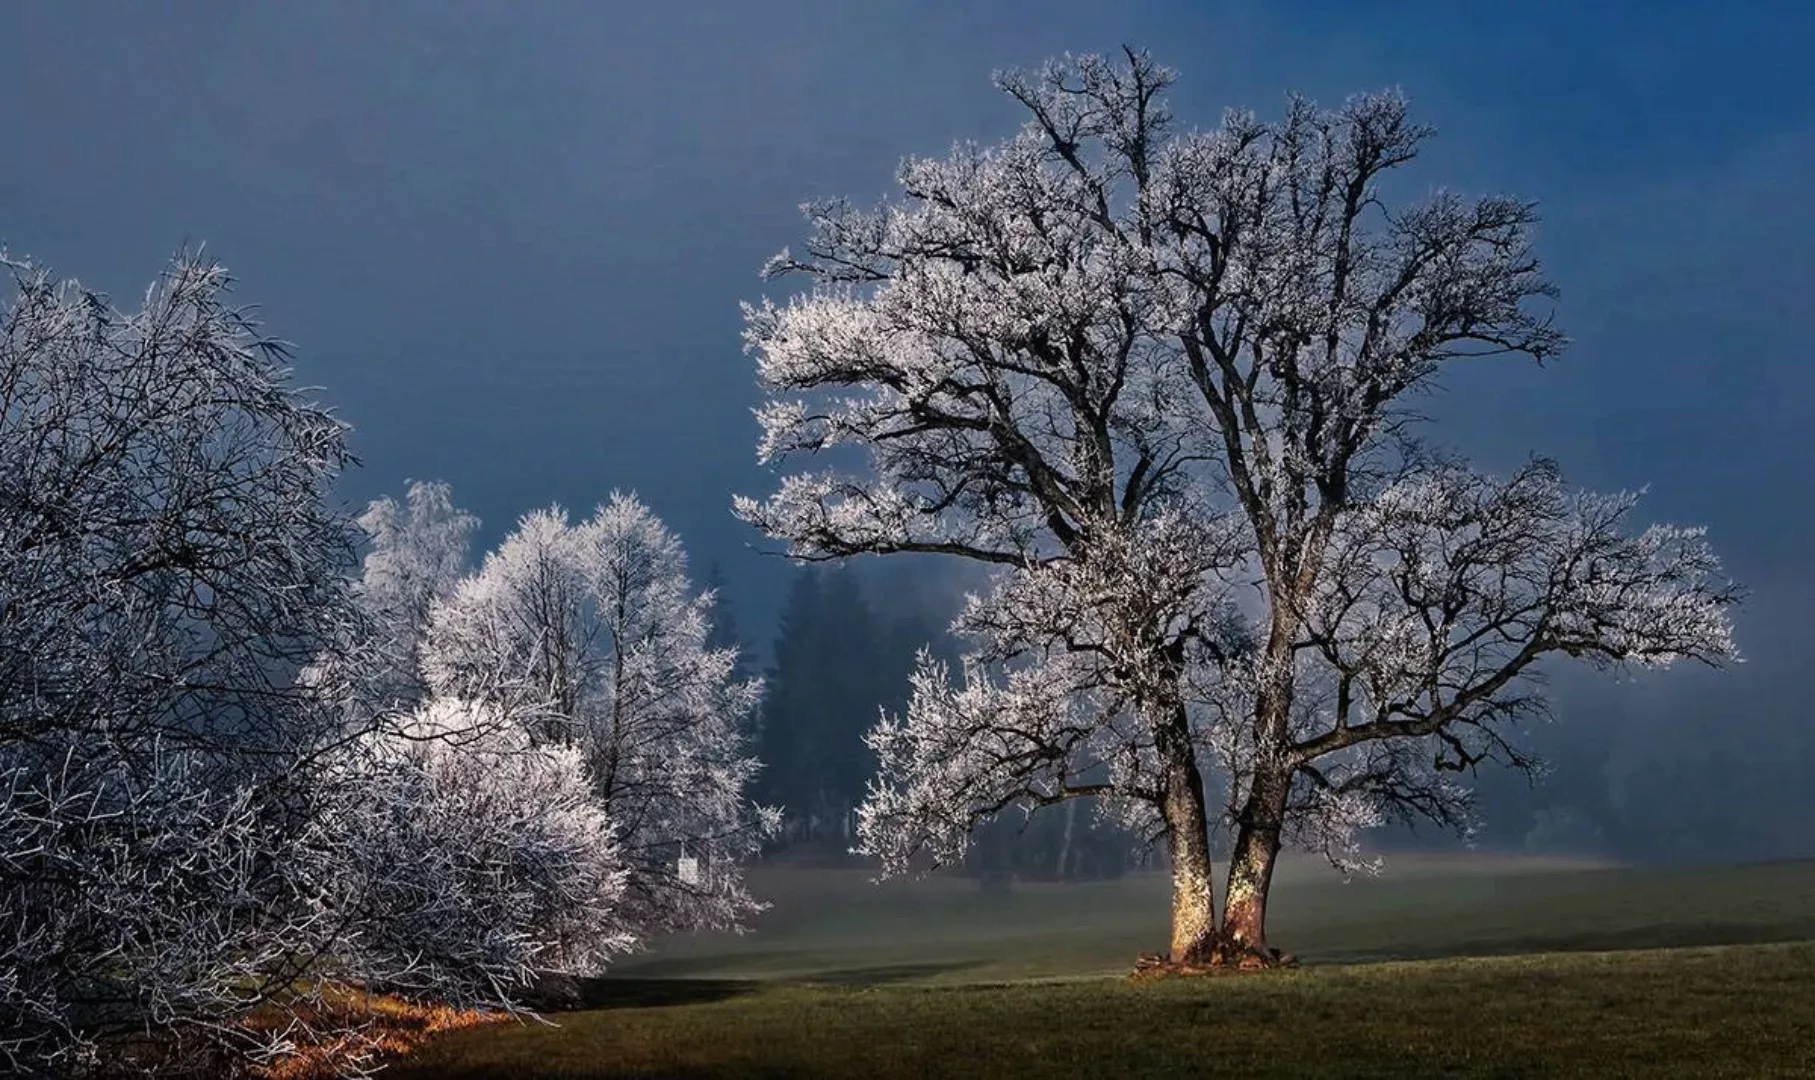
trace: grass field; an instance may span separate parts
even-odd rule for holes
[[[1402,857],[1380,878],[1346,884],[1307,862],[1282,867],[1269,936],[1305,960],[1299,971],[1134,984],[1121,980],[1137,953],[1164,945],[1166,884],[1157,875],[1075,886],[1026,886],[995,893],[955,878],[872,886],[860,871],[758,870],[754,885],[775,903],[748,935],[668,940],[589,988],[586,1007],[554,1017],[558,1025],[486,1026],[443,1036],[394,1074],[407,1077],[958,1076],[1815,1076],[1815,861],[1726,867],[1636,868],[1488,857]]]

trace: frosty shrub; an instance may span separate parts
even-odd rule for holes
[[[428,996],[459,1006],[513,1007],[536,977],[552,973],[594,974],[635,940],[623,926],[621,908],[625,875],[611,823],[593,791],[580,751],[569,745],[532,744],[525,730],[486,706],[443,699],[424,704],[395,729],[370,733],[344,752],[323,782],[329,793],[310,839],[322,880],[321,914],[348,927],[336,941],[337,972],[368,988]]]

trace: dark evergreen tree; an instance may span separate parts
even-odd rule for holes
[[[881,630],[854,568],[844,564],[829,573],[824,583],[816,631],[819,698],[812,721],[818,770],[811,778],[810,837],[816,842],[847,848],[854,832],[853,813],[875,768],[873,755],[863,740],[889,694],[890,661],[887,636]],[[907,666],[901,665],[900,680],[905,691]]]
[[[906,706],[916,652],[930,645],[942,656],[956,657],[945,630],[952,613],[926,597],[941,595],[896,577],[880,587],[855,565],[809,566],[798,569],[784,607],[767,682],[759,747],[765,766],[763,798],[782,805],[788,825],[782,842],[842,855],[852,840],[855,810],[874,771],[873,754],[862,739],[882,710],[899,711]]]
[[[809,720],[814,711],[814,630],[820,604],[820,582],[817,570],[809,567],[796,570],[780,619],[770,667],[765,674],[766,688],[758,739],[759,755],[765,766],[758,786],[762,801],[783,806],[789,828],[782,841],[792,839],[800,810],[803,778],[812,768],[812,737]]]
[[[715,650],[729,648],[736,649],[736,661],[732,674],[732,681],[741,683],[757,675],[753,652],[748,641],[744,639],[737,621],[734,607],[728,595],[726,581],[721,564],[715,560],[709,566],[705,581],[705,587],[714,593],[715,601],[706,641],[708,647]],[[754,742],[760,739],[762,712],[760,708],[751,713],[747,721],[748,727],[747,735]]]

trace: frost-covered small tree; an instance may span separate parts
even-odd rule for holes
[[[187,1047],[253,1054],[277,1049],[237,1022],[258,1004],[291,987],[301,961],[321,949],[326,927],[297,902],[286,869],[307,814],[316,751],[332,718],[296,673],[347,633],[354,530],[328,498],[347,457],[344,425],[292,384],[284,350],[230,303],[228,274],[198,253],[181,254],[151,287],[138,311],[118,312],[102,295],[12,259],[0,335],[0,1063],[19,1073],[74,1071],[122,1048],[115,1036],[132,1032],[167,1056]]]
[[[366,690],[373,708],[410,708],[424,699],[422,644],[433,603],[447,599],[469,568],[471,541],[480,521],[454,505],[450,486],[443,482],[410,482],[403,505],[388,496],[372,501],[357,521],[369,543],[355,595],[367,618],[363,630],[373,645],[363,656],[372,671]]]
[[[309,669],[314,684],[336,705],[342,722],[327,741],[311,792],[311,816],[292,875],[311,910],[337,929],[316,968],[341,982],[464,1006],[518,1009],[545,976],[593,974],[637,940],[624,921],[626,873],[613,822],[595,790],[586,756],[575,743],[532,740],[531,729],[497,701],[528,706],[521,681],[495,671],[463,682],[471,697],[432,692],[426,674],[431,616],[456,595],[477,520],[454,506],[447,484],[411,483],[406,504],[376,499],[358,521],[369,544],[353,594],[361,615],[348,642]],[[487,691],[511,695],[483,701]]]
[[[1550,654],[1641,666],[1730,656],[1730,588],[1699,531],[1661,526],[1627,532],[1634,499],[1574,493],[1547,462],[1500,479],[1473,472],[1418,443],[1409,404],[1451,365],[1494,354],[1546,359],[1565,344],[1543,310],[1552,292],[1528,246],[1534,207],[1517,199],[1436,194],[1391,207],[1384,179],[1413,160],[1427,135],[1395,93],[1358,96],[1332,112],[1295,97],[1277,122],[1234,111],[1212,130],[1178,129],[1164,102],[1172,74],[1133,50],[1122,59],[1070,58],[996,80],[1029,117],[1017,137],[902,164],[900,200],[865,209],[840,198],[812,203],[806,256],[781,254],[765,272],[805,274],[814,288],[784,304],[746,307],[747,338],[767,390],[760,455],[773,462],[846,444],[868,451],[869,470],[794,472],[768,500],[739,499],[737,512],[806,559],[907,551],[953,555],[997,567],[997,585],[972,599],[956,625],[974,644],[960,684],[935,663],[922,666],[906,716],[885,719],[871,735],[882,769],[863,812],[861,848],[900,872],[915,855],[960,858],[973,825],[1003,810],[1089,796],[1167,840],[1173,876],[1171,958],[1179,963],[1270,962],[1264,911],[1280,846],[1298,840],[1347,861],[1354,832],[1396,814],[1462,824],[1468,797],[1458,775],[1489,759],[1529,765],[1513,742],[1517,721],[1541,710],[1536,664]],[[1206,841],[1218,800],[1234,844],[1220,926]]]
[[[732,926],[757,908],[743,885],[741,861],[754,852],[774,816],[752,804],[747,790],[758,766],[744,745],[748,718],[758,699],[758,683],[734,678],[736,651],[706,646],[713,595],[692,592],[680,540],[633,497],[616,494],[589,519],[573,524],[560,508],[532,512],[434,612],[425,650],[426,670],[434,694],[488,704],[530,733],[536,745],[573,746],[585,763],[627,868],[621,923],[638,937],[679,929]]]
[[[582,753],[572,745],[532,745],[527,732],[477,704],[439,698],[417,707],[404,722],[370,731],[334,759],[307,842],[320,888],[313,896],[322,916],[347,927],[334,941],[335,972],[371,989],[425,996],[459,1005],[514,1009],[535,979],[550,973],[592,974],[634,943],[621,921],[625,874],[611,824],[595,796]]]

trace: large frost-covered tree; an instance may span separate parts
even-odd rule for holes
[[[296,904],[287,868],[307,812],[316,748],[332,718],[295,674],[347,632],[354,529],[328,498],[347,457],[344,425],[292,384],[284,350],[231,304],[226,271],[197,253],[183,253],[151,287],[137,311],[119,312],[101,295],[21,261],[6,260],[11,285],[0,320],[0,928],[0,1066],[25,1073],[76,1071],[97,1059],[119,1033],[156,1034],[165,1065],[182,1046],[278,1052],[235,1021],[298,976],[294,964],[320,950],[326,925]]]
[[[1277,122],[1234,111],[1208,131],[1178,128],[1165,105],[1172,74],[1137,51],[1120,58],[1072,57],[996,80],[1029,118],[1015,138],[901,165],[901,199],[867,209],[840,198],[810,203],[807,253],[773,259],[766,273],[806,275],[807,294],[746,308],[747,336],[766,389],[760,455],[775,462],[846,443],[868,452],[869,469],[792,472],[767,500],[739,499],[738,513],[806,558],[901,552],[945,553],[997,567],[996,585],[971,600],[956,624],[972,643],[959,684],[937,663],[921,667],[910,708],[871,733],[881,771],[864,808],[861,847],[898,872],[916,855],[960,858],[973,825],[1012,805],[1045,805],[1087,795],[1167,840],[1173,879],[1171,960],[1269,963],[1264,914],[1276,853],[1294,839],[1347,860],[1355,832],[1394,814],[1460,825],[1467,819],[1466,771],[1490,759],[1526,766],[1515,726],[1541,709],[1538,661],[1550,654],[1641,666],[1730,656],[1730,588],[1698,529],[1629,527],[1634,498],[1577,493],[1544,461],[1499,478],[1474,471],[1420,443],[1409,404],[1451,365],[1489,356],[1552,357],[1565,343],[1544,310],[1553,293],[1527,243],[1537,215],[1526,201],[1447,193],[1389,206],[1386,177],[1412,161],[1428,134],[1394,92],[1357,97],[1331,111],[1295,97]],[[1225,901],[1219,922],[1206,835],[1219,821],[1234,832]]]
[[[758,908],[743,885],[741,861],[755,851],[774,816],[752,804],[747,792],[758,765],[746,748],[747,719],[758,701],[758,682],[734,678],[736,651],[706,646],[713,595],[692,591],[680,540],[634,497],[616,494],[589,519],[573,524],[560,508],[532,512],[432,613],[423,657],[433,694],[485,703],[528,731],[537,745],[574,746],[585,763],[628,870],[621,912],[622,924],[638,936],[683,929],[731,926]]]

